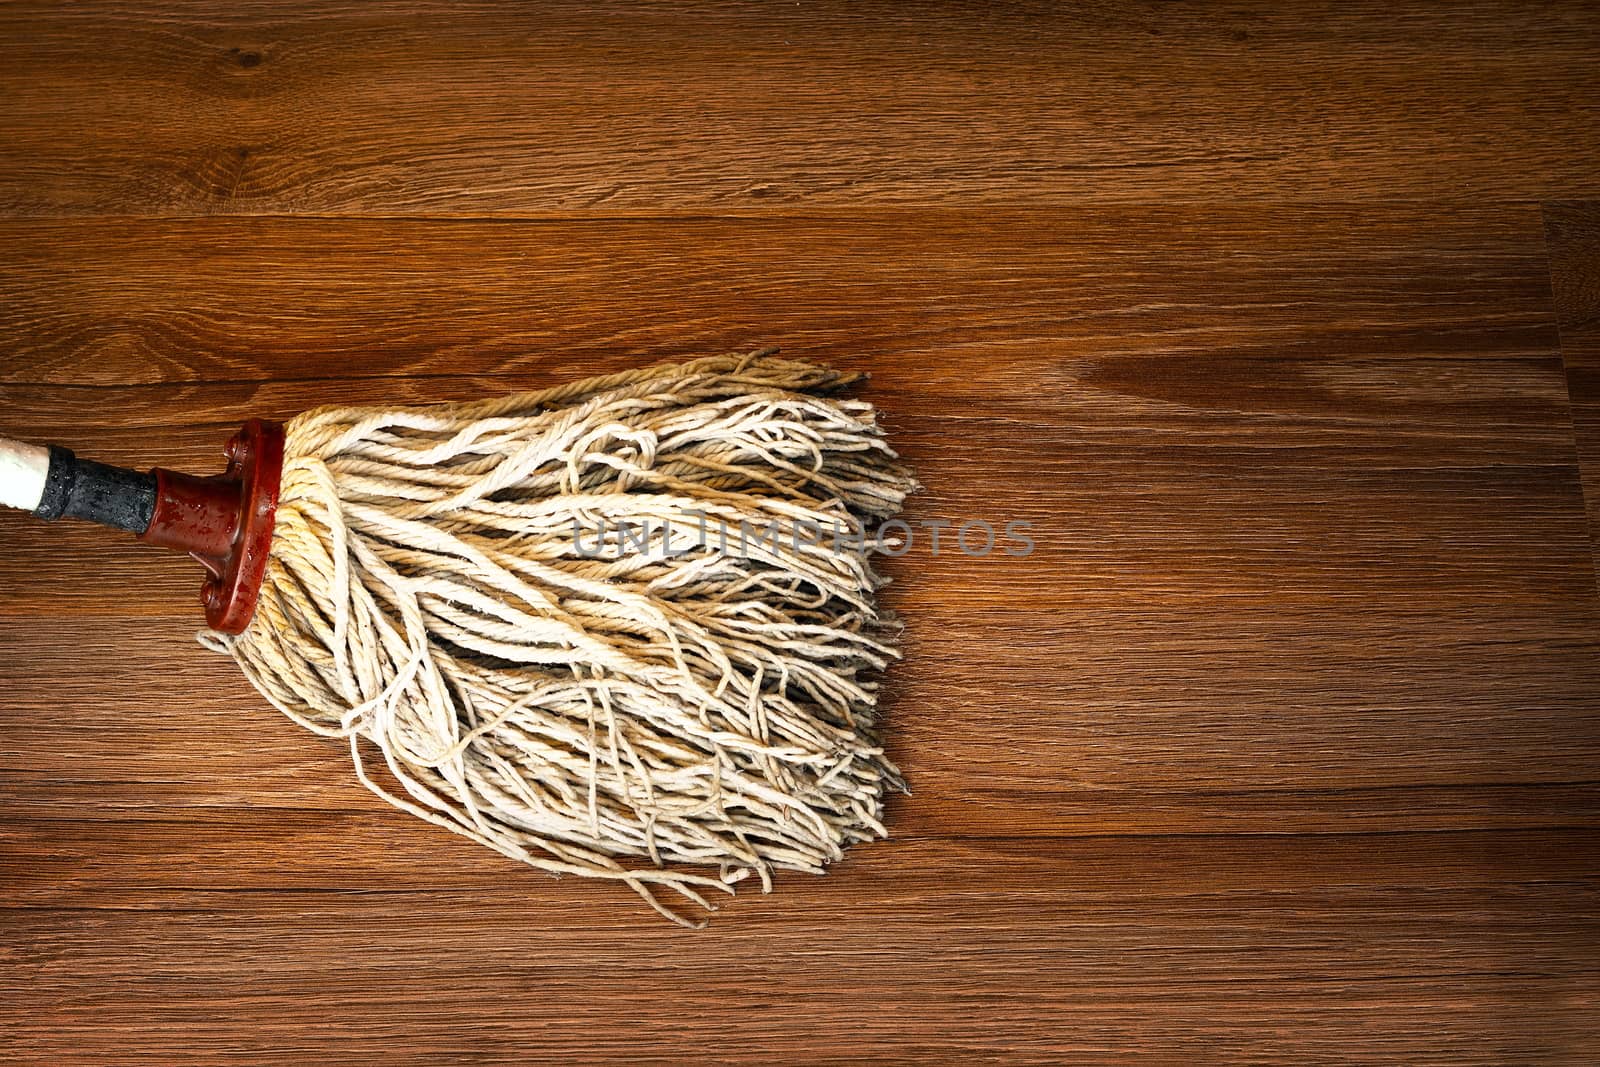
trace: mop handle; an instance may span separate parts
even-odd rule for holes
[[[32,511],[38,507],[44,494],[50,462],[50,452],[48,448],[6,438],[0,438],[0,506]]]
[[[42,446],[0,437],[0,505],[28,511],[48,521],[68,516],[135,533],[140,540],[191,554],[211,572],[200,593],[211,628],[228,633],[241,633],[253,613],[269,552],[283,457],[282,425],[253,419],[229,440],[224,451],[229,466],[220,476],[198,477],[157,467],[143,473],[79,458],[69,449],[56,445]]]
[[[0,505],[29,511],[49,520],[72,516],[143,535],[153,516],[156,493],[156,476],[77,458],[71,450],[58,446],[40,446],[0,437]]]

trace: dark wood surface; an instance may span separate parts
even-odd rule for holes
[[[1596,550],[1596,558],[1600,561],[1600,202],[1563,202],[1546,205],[1554,295],[1576,438],[1588,506],[1589,526]]]
[[[1600,1057],[1600,599],[1591,547],[1600,481],[1600,18],[1591,4],[1084,5],[688,5],[146,7],[98,2],[0,10],[0,433],[61,442],[105,461],[210,470],[231,427],[323,403],[445,400],[529,387],[659,359],[766,345],[873,373],[868,391],[926,484],[908,517],[1032,522],[1033,555],[976,559],[917,541],[885,596],[908,620],[907,655],[887,686],[892,749],[915,791],[891,805],[891,840],[856,850],[826,877],[783,876],[774,896],[742,895],[697,934],[663,924],[617,887],[548,879],[392,811],[354,782],[345,755],[274,713],[230,665],[194,646],[196,570],[102,530],[0,518],[0,1063],[1028,1062],[1589,1063]]]
[[[0,20],[0,88],[8,101],[0,205],[14,213],[96,215],[285,213],[328,215],[772,213],[866,205],[962,208],[998,203],[1229,201],[1240,196],[1419,199],[1600,196],[1600,180],[1584,147],[1598,132],[1592,72],[1600,62],[1600,10],[1582,0],[1513,5],[1487,0],[1442,5],[1410,0],[1322,0],[1288,6],[1267,0],[1220,3],[1098,2],[741,4],[737,2],[474,4],[448,2],[147,5],[101,1],[9,4]]]

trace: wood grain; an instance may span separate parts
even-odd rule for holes
[[[477,850],[448,843],[401,853],[450,881],[434,889],[392,888],[369,866],[377,850],[359,849],[361,867],[305,871],[287,849],[341,856],[353,828],[317,819],[271,819],[204,829],[268,835],[278,860],[243,859],[198,827],[138,825],[139,849],[158,853],[127,868],[57,858],[126,848],[89,824],[56,824],[11,848],[44,859],[50,908],[14,910],[7,969],[29,980],[30,998],[55,1005],[48,1018],[21,1018],[11,1031],[11,1052],[52,1054],[62,1046],[125,1063],[127,1034],[188,1061],[359,1058],[433,1062],[470,1050],[474,1063],[689,1058],[736,1061],[837,1056],[867,1062],[1005,1059],[1035,1062],[1135,1048],[1181,1059],[1346,1062],[1358,1047],[1420,1063],[1580,1060],[1591,1039],[1593,919],[1585,917],[1595,865],[1593,839],[1554,834],[1024,840],[953,844],[907,841],[864,852],[801,898],[786,893],[695,935],[635,920],[630,904],[574,906],[556,882],[510,889]],[[151,888],[109,899],[93,882],[146,876]],[[183,885],[162,853],[195,874],[220,868],[219,881]],[[405,847],[404,834],[379,834],[375,843]]]
[[[1555,306],[1560,330],[1560,339],[1589,514],[1589,524],[1597,562],[1600,567],[1600,202],[1567,202],[1545,206]]]
[[[1600,133],[1591,72],[1600,64],[1600,13],[1582,0],[1516,6],[1486,0],[1446,5],[1370,0],[1281,5],[1268,2],[1037,4],[830,2],[789,5],[630,3],[455,4],[273,3],[233,7],[96,1],[7,5],[0,17],[0,97],[10,101],[0,125],[0,209],[12,214],[619,215],[660,213],[768,215],[860,205],[917,206],[1100,201],[1546,198],[1600,195],[1586,145]]]
[[[741,223],[212,220],[6,223],[0,337],[13,353],[0,392],[16,431],[64,439],[89,455],[206,469],[228,427],[251,413],[282,417],[317,403],[444,399],[534,385],[649,358],[784,339],[792,351],[862,368],[927,488],[910,515],[1031,521],[1038,544],[1031,556],[976,558],[920,544],[890,567],[890,602],[913,622],[888,694],[895,752],[917,789],[891,809],[897,836],[819,881],[787,879],[778,897],[736,902],[692,952],[721,967],[747,938],[771,959],[822,953],[794,982],[834,975],[818,1011],[873,983],[848,1035],[772,1022],[765,1039],[789,1055],[935,1056],[1039,1058],[1127,1041],[1153,1023],[1167,1053],[1222,1045],[1249,1059],[1248,1020],[1266,1011],[1288,1034],[1272,1050],[1335,1059],[1355,1033],[1313,1004],[1370,997],[1391,1043],[1421,1061],[1456,1057],[1470,1036],[1509,1057],[1580,1049],[1597,959],[1587,898],[1593,887],[1600,625],[1538,210],[1487,206],[1441,215],[1425,208],[1109,209]],[[401,995],[450,1005],[408,1048],[469,1047],[490,1063],[550,1034],[527,1014],[576,992],[531,994],[576,947],[640,929],[624,893],[530,877],[391,813],[350,779],[346,757],[266,710],[231,666],[193,647],[193,570],[89,527],[38,532],[6,516],[0,621],[8,709],[32,727],[6,736],[0,795],[15,817],[4,855],[34,974],[98,967],[114,986],[19,1037],[42,1051],[106,1014],[167,1056],[182,1032],[295,1050],[279,984],[340,976],[310,1011],[346,1013],[336,1049],[357,1059],[394,1026],[374,1015],[377,969],[340,970],[342,929],[360,913],[384,925],[377,958],[408,962],[415,975]],[[631,1035],[654,1055],[684,1054],[772,997],[724,979],[710,1014]],[[263,960],[279,935],[302,943],[156,1020],[130,1009],[213,974],[213,958]],[[470,1030],[466,959],[523,1000],[488,1031]],[[609,1019],[684,977],[646,959],[594,1009]],[[1468,1012],[1458,1032],[1404,1035],[1440,996]],[[196,934],[213,947],[146,978],[138,961]],[[953,984],[910,1036],[892,1022],[943,975]],[[1248,948],[1296,937],[1278,904],[1334,924],[1285,949]],[[1019,973],[1048,988],[1008,1025]],[[555,1047],[582,1058],[624,1053],[589,1035]],[[30,983],[34,1003],[56,1003],[81,977]],[[189,686],[180,701],[151,696],[176,661]],[[1457,847],[1490,856],[1463,885]],[[961,1023],[957,1003],[987,1004],[987,1022]],[[1551,918],[1517,935],[1522,906]]]
[[[825,878],[782,877],[774,896],[740,896],[700,934],[662,924],[618,887],[544,878],[392,810],[355,783],[345,754],[274,713],[229,663],[195,646],[197,568],[103,530],[0,517],[0,1064],[1020,1063],[1593,1063],[1600,1059],[1600,597],[1593,548],[1600,455],[1600,215],[1600,21],[1593,4],[809,4],[133,4],[0,8],[0,433],[60,442],[108,462],[211,471],[233,426],[326,403],[420,402],[495,394],[663,359],[764,345],[873,373],[867,391],[925,484],[907,518],[1031,522],[1032,553],[974,558],[919,533],[884,597],[907,621],[906,654],[885,687],[891,750],[915,789],[890,804],[891,840],[856,850]]]

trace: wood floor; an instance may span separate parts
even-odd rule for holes
[[[344,753],[273,712],[229,663],[197,647],[196,568],[98,528],[0,515],[0,1062],[36,1064],[1017,1063],[1595,1063],[1600,1058],[1600,166],[1600,10],[1593,3],[597,4],[162,4],[86,0],[0,7],[0,431],[129,465],[214,471],[221,442],[247,416],[284,418],[315,404],[479,397],[662,359],[780,344],[786,353],[873,372],[868,392],[925,484],[908,518],[1031,522],[1034,552],[976,558],[916,539],[886,597],[907,620],[906,657],[889,678],[890,749],[915,791],[890,806],[890,841],[857,849],[824,878],[793,875],[727,904],[702,933],[664,924],[621,887],[546,878],[394,811],[356,784]]]

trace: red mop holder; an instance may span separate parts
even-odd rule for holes
[[[227,443],[223,452],[229,463],[221,475],[198,477],[160,468],[150,471],[155,480],[155,501],[148,527],[139,536],[143,541],[189,553],[210,572],[200,593],[209,626],[232,635],[243,631],[252,617],[269,556],[283,460],[284,432],[281,424],[251,418]]]

